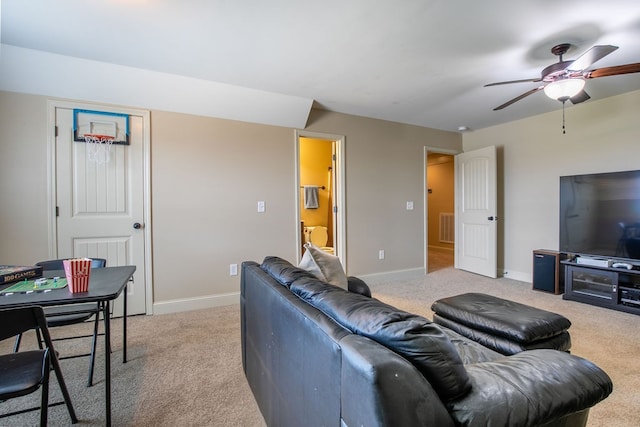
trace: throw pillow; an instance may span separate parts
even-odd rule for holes
[[[326,252],[309,242],[304,245],[306,250],[298,267],[308,271],[316,277],[321,280],[344,289],[348,291],[348,280],[340,261],[338,257],[330,254]]]

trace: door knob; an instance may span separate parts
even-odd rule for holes
[[[139,223],[137,222],[133,224],[133,228],[136,229],[141,229],[142,227],[143,226]]]

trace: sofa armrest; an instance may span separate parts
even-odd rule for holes
[[[348,291],[360,294],[368,297],[372,297],[370,289],[366,283],[362,280],[354,276],[348,276]]]
[[[344,423],[349,426],[367,426],[371,427],[394,426],[454,426],[453,421],[437,394],[426,379],[410,362],[383,346],[367,338],[355,334],[346,336],[339,341],[342,352],[341,396],[341,416]]]
[[[469,426],[504,425],[516,425],[529,426],[550,424],[571,414],[579,414],[607,397],[612,391],[612,383],[608,375],[594,364],[577,356],[554,350],[545,349],[527,351],[493,361],[465,365],[472,384],[472,391],[464,397],[449,403],[450,413],[459,425]]]

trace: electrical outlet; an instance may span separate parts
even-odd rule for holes
[[[265,201],[258,201],[257,204],[257,212],[261,213],[265,212],[266,208]]]
[[[379,250],[379,260],[383,260],[385,257],[385,251],[383,250]]]
[[[229,272],[230,276],[237,276],[238,274],[238,264],[230,264],[229,268]]]
[[[407,201],[406,204],[406,210],[412,210],[414,209],[414,205],[413,201]]]

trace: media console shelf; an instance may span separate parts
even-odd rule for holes
[[[560,262],[565,266],[565,292],[562,299],[576,301],[630,313],[640,315],[640,270],[636,269],[629,270],[625,268],[601,267],[579,264],[574,261],[569,260]]]

